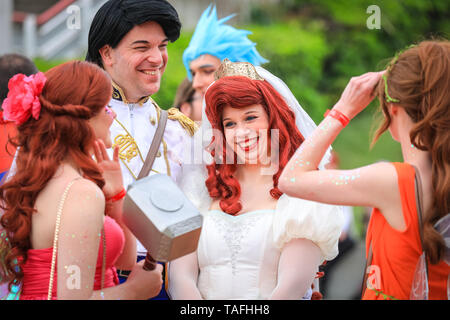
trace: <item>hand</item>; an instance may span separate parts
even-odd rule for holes
[[[118,193],[123,189],[123,179],[118,156],[119,152],[119,146],[114,147],[113,160],[110,160],[106,150],[105,144],[101,139],[97,139],[94,144],[94,155],[98,165],[102,172],[103,177],[105,180],[105,184],[103,188],[104,193],[106,198],[112,197]]]
[[[333,108],[341,112],[350,119],[354,117],[366,107],[375,97],[374,90],[385,70],[380,72],[372,72],[366,73],[358,77],[353,77],[347,85],[342,94],[339,100]]]
[[[140,260],[133,268],[126,282],[131,286],[131,290],[135,292],[137,299],[148,299],[157,295],[160,291],[163,283],[162,278],[162,272],[163,268],[161,264],[157,264],[155,269],[150,271],[144,270],[143,267],[145,260]]]

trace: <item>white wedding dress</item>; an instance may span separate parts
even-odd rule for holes
[[[332,260],[338,253],[337,245],[343,222],[343,218],[340,207],[322,204],[282,195],[278,201],[276,210],[259,210],[248,212],[235,217],[218,210],[210,210],[203,212],[204,220],[197,252],[199,265],[198,288],[204,299],[239,299],[252,300],[269,298],[277,284],[278,264],[283,245],[295,238],[305,238],[314,242],[321,250],[324,260]],[[310,299],[311,295],[311,288],[303,298]]]

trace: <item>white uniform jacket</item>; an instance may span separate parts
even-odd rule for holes
[[[156,131],[161,110],[151,97],[147,97],[136,103],[131,103],[127,101],[122,91],[118,86],[114,84],[113,97],[108,106],[114,110],[117,116],[110,129],[113,146],[119,145],[119,154],[125,189],[136,180],[145,160]],[[177,108],[172,108],[168,110],[169,116],[160,146],[150,174],[163,173],[168,175],[173,178],[176,183],[181,176],[184,146],[188,145],[196,128],[196,124],[191,120],[185,116]],[[145,249],[138,241],[138,254],[145,254]],[[112,149],[109,149],[109,156],[112,157]]]

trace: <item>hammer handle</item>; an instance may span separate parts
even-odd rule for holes
[[[149,253],[147,253],[144,264],[143,269],[147,271],[151,271],[155,269],[156,268],[156,264],[157,262],[151,257]]]

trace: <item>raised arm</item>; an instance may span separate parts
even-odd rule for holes
[[[123,198],[118,199],[114,199],[114,197],[124,190],[123,181],[118,155],[119,148],[116,146],[113,153],[113,159],[110,160],[106,150],[106,148],[102,140],[98,139],[94,146],[94,154],[98,164],[102,171],[103,176],[105,180],[105,186],[102,188],[106,198],[106,214],[114,219],[119,224],[123,231],[125,240],[124,247],[122,253],[118,258],[115,264],[115,267],[122,270],[131,270],[135,264],[137,259],[136,238],[130,231],[122,221],[123,203]]]
[[[344,126],[342,122],[328,115],[320,124],[311,136],[306,139],[285,167],[279,181],[279,189],[288,195],[325,203],[341,205],[383,207],[392,202],[396,196],[389,187],[396,184],[396,176],[394,167],[387,163],[378,163],[364,167],[351,170],[317,170],[318,165],[326,150],[330,146]],[[373,99],[373,89],[380,79],[382,72],[376,73],[367,73],[350,81],[333,109],[351,119],[366,107]]]

